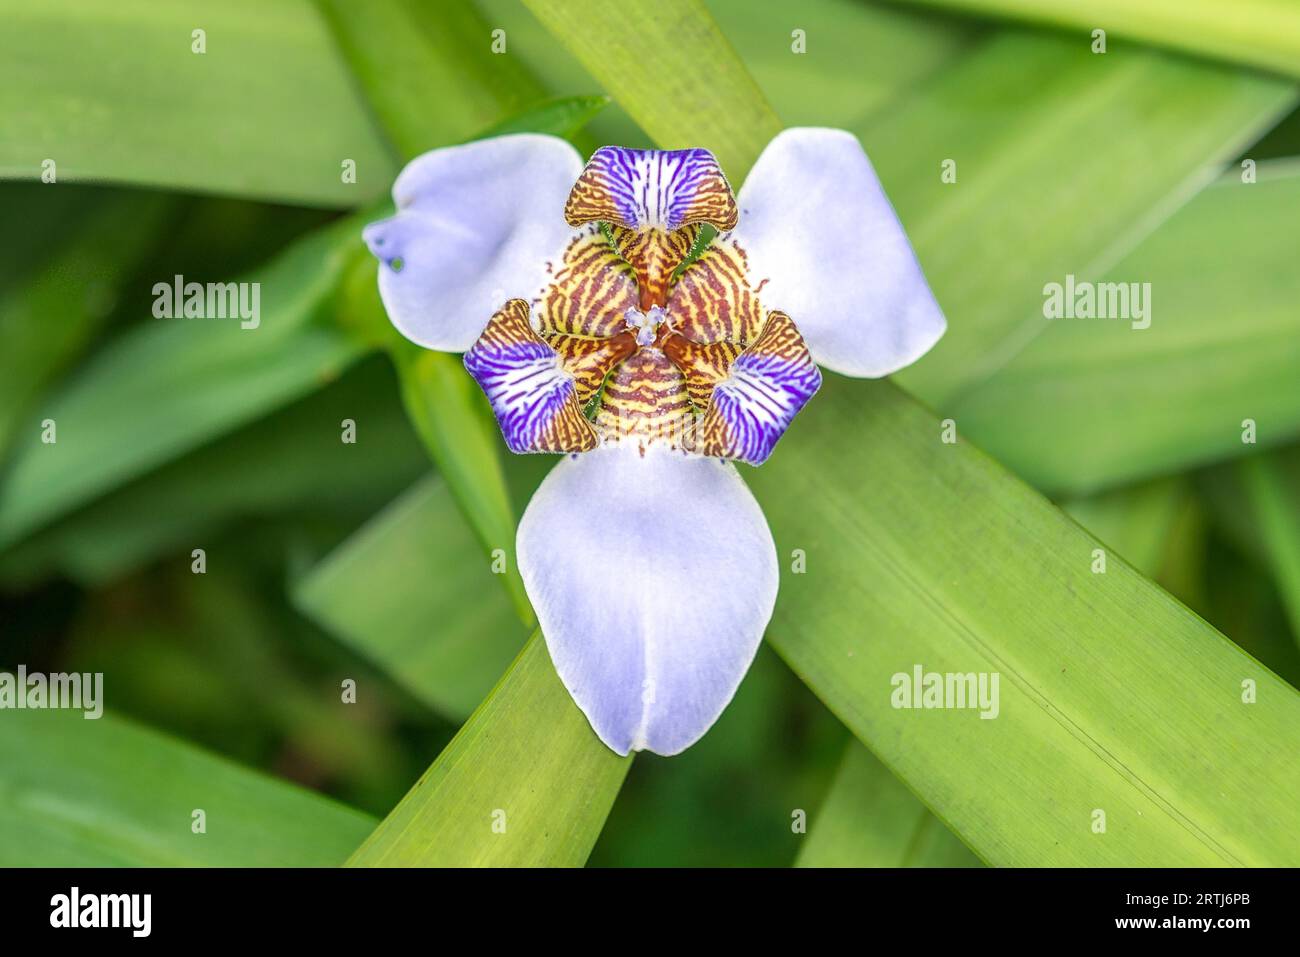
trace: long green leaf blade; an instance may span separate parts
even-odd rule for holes
[[[1070,29],[1076,36],[1075,43],[1091,49],[1094,30],[1101,29],[1116,36],[1244,63],[1300,77],[1300,8],[1288,0],[1077,0],[1066,4],[1050,0],[892,0],[898,2],[943,7],[993,17],[1008,17]],[[1120,54],[1125,47],[1108,38],[1107,55]]]
[[[1093,573],[1097,543],[1040,497],[969,446],[941,442],[939,422],[888,384],[831,379],[770,462],[749,477],[769,516],[781,555],[804,549],[809,572],[785,577],[769,639],[826,704],[985,859],[996,865],[1152,865],[1297,864],[1300,847],[1293,796],[1299,789],[1300,695],[1114,556],[1102,574]],[[894,674],[911,675],[917,665],[927,672],[1000,674],[999,717],[983,721],[974,710],[904,710],[894,707]],[[1096,811],[1105,813],[1106,833],[1093,832]],[[858,486],[863,475],[871,476],[869,499]],[[971,799],[970,780],[982,782],[977,799]]]
[[[661,148],[708,147],[715,152],[729,176],[739,181],[772,135],[780,131],[780,122],[745,67],[700,0],[666,0],[644,5],[555,0],[524,0],[531,11],[619,101]]]
[[[319,14],[309,0],[230,0],[216,5],[198,0],[120,0],[109,5],[89,0],[1,1],[0,11],[0,116],[0,177],[38,180],[52,160],[58,181],[105,180],[160,188],[223,193],[312,206],[352,207],[381,196],[396,171],[387,146],[365,108]],[[346,160],[355,164],[355,181],[344,178]],[[200,29],[205,52],[195,52]]]
[[[49,520],[189,450],[309,391],[353,362],[365,350],[360,340],[317,321],[357,240],[357,225],[350,218],[302,240],[263,269],[239,278],[259,285],[260,314],[255,329],[239,318],[151,318],[99,354],[33,415],[14,450],[14,460],[0,485],[0,546],[7,545]],[[44,441],[46,419],[54,421],[53,443]]]
[[[1057,36],[1008,32],[995,34],[859,132],[950,322],[946,335],[930,353],[896,377],[904,386],[945,411],[954,395],[995,373],[1048,326],[1042,312],[1044,284],[1074,276],[1095,281],[1152,230],[1215,177],[1221,168],[1297,101],[1295,83],[1141,49],[1101,58]],[[945,159],[954,161],[956,182],[943,183],[940,170]]]
[[[0,864],[13,867],[188,866],[333,866],[341,863],[374,822],[368,816],[281,781],[269,778],[110,714],[88,721],[77,711],[12,710],[0,722]],[[203,810],[206,833],[194,831],[194,811]]]
[[[491,581],[488,561],[477,564],[465,558],[480,551],[474,534],[458,512],[446,483],[431,476],[418,483],[304,576],[293,588],[294,603],[312,619],[374,661],[415,696],[452,720],[463,721],[490,691],[520,649],[526,635],[505,595]]]
[[[534,635],[504,678],[430,768],[348,862],[356,866],[581,866],[587,859],[630,764],[630,758],[620,758],[600,743],[558,678],[540,636]]]
[[[1042,489],[1078,493],[1238,455],[1300,435],[1300,391],[1294,387],[1300,362],[1300,273],[1295,267],[1296,223],[1300,218],[1300,168],[1260,166],[1258,182],[1247,184],[1233,173],[1197,197],[1102,278],[1109,283],[1149,283],[1149,328],[1125,319],[1039,319],[1047,328],[1024,350],[986,382],[955,399],[949,410],[969,437]],[[1243,421],[1255,422],[1258,445],[1243,444]]]
[[[816,813],[795,865],[802,867],[977,867],[981,862],[862,745],[854,741],[848,745],[826,801]]]

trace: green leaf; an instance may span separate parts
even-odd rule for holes
[[[479,138],[524,132],[540,132],[572,140],[598,115],[610,104],[610,98],[602,95],[579,95],[545,100],[524,111],[507,118],[491,126],[482,132]]]
[[[228,523],[239,518],[292,525],[323,514],[340,515],[354,525],[380,507],[428,468],[426,454],[414,437],[399,400],[393,374],[383,358],[375,355],[320,391],[155,470],[53,523],[0,556],[0,576],[6,584],[29,583],[57,572],[89,587],[105,584],[170,551],[188,565],[190,548],[218,535]],[[349,445],[341,441],[341,422],[349,417],[357,424],[357,442]]]
[[[1293,796],[1300,788],[1300,766],[1287,758],[1299,748],[1300,695],[1127,565],[1111,560],[1104,575],[1090,570],[1096,541],[1043,499],[968,445],[942,443],[938,421],[887,383],[862,383],[832,377],[768,463],[748,476],[773,528],[781,556],[803,548],[808,573],[785,576],[768,639],[825,703],[985,860],[994,865],[1148,865],[1297,864],[1300,842]],[[893,707],[893,677],[920,666],[926,672],[1000,674],[999,717],[984,721],[975,710],[905,710]],[[1106,813],[1106,834],[1091,830],[1096,809]],[[1243,681],[1255,682],[1257,701],[1243,703]]]
[[[420,780],[349,860],[353,866],[581,866],[588,856],[630,764],[600,743],[558,678],[539,634],[533,636],[503,679]]]
[[[800,0],[796,17],[785,4],[754,3],[749,0],[706,0],[707,6],[780,117],[789,125],[860,128],[876,113],[945,66],[972,43],[981,30],[973,24],[855,0]],[[795,54],[796,30],[802,31],[802,52]]]
[[[232,0],[216,5],[198,0],[121,0],[109,6],[90,0],[0,0],[0,19],[7,25],[0,38],[0,177],[41,178],[45,161],[54,160],[58,181],[104,180],[171,189],[226,193],[305,205],[339,207],[357,206],[380,195],[390,183],[396,168],[311,0]],[[343,163],[356,162],[356,183],[343,182]],[[195,30],[205,30],[206,53],[193,52]]]
[[[158,243],[160,228],[172,220],[177,211],[177,200],[157,194],[112,193],[80,196],[87,209],[57,250],[50,251],[33,274],[7,287],[0,297],[0,336],[6,345],[0,355],[0,454],[6,449],[16,427],[22,422],[36,396],[89,342],[110,315],[132,272]],[[13,210],[13,228],[25,233],[32,228],[31,219],[58,215],[58,210],[34,201],[38,195],[51,196],[48,186],[27,186],[27,202]]]
[[[541,95],[541,86],[515,58],[492,54],[492,29],[471,3],[446,4],[430,0],[371,0],[363,5],[341,0],[317,0],[367,98],[400,155],[407,160],[431,148],[462,140]]]
[[[1253,524],[1255,540],[1262,544],[1265,559],[1271,568],[1290,622],[1293,637],[1300,645],[1300,450],[1292,448],[1284,451],[1243,459],[1237,466],[1238,478],[1246,494],[1248,513]]]
[[[995,34],[859,132],[949,321],[947,333],[933,350],[896,379],[945,412],[955,394],[995,373],[1047,325],[1042,313],[1044,285],[1070,275],[1096,281],[1133,246],[1214,177],[1218,170],[1297,101],[1293,83],[1145,50],[1095,57],[1084,46],[1056,36],[1010,32]],[[941,163],[955,161],[956,183],[941,182]]]
[[[1187,482],[1180,478],[1165,478],[1134,486],[1115,489],[1093,496],[1068,500],[1062,503],[1062,508],[1094,536],[1107,545],[1115,547],[1127,561],[1146,576],[1155,579],[1165,556],[1181,505],[1188,492]]]
[[[373,824],[372,818],[297,787],[262,775],[112,715],[86,721],[78,711],[13,710],[0,721],[0,864],[11,867],[219,866],[223,867],[328,866],[339,864]],[[206,816],[206,833],[192,832],[192,813],[200,808]]]
[[[1300,214],[1300,166],[1259,167],[1259,181],[1245,185],[1235,173],[1203,192],[1104,276],[1105,282],[1150,283],[1150,326],[1142,329],[1123,319],[1039,319],[1043,332],[988,381],[956,398],[948,410],[969,437],[1041,488],[1077,493],[1238,455],[1259,447],[1242,442],[1243,419],[1255,420],[1259,445],[1272,446],[1300,434],[1300,391],[1294,388],[1300,357],[1300,272],[1295,268],[1294,225]]]
[[[1221,0],[1076,0],[1067,4],[1049,0],[901,0],[919,5],[937,6],[993,17],[1009,17],[1071,30],[1078,45],[1091,50],[1094,29],[1103,28],[1108,35],[1107,57],[1125,54],[1129,44],[1115,42],[1111,35],[1257,66],[1300,77],[1300,11],[1291,0],[1253,0],[1249,3]]]
[[[662,0],[643,6],[583,0],[524,0],[529,9],[634,118],[661,148],[706,147],[714,151],[729,176],[739,181],[771,137],[780,131],[780,121],[700,0]]]
[[[855,742],[848,744],[829,795],[815,816],[795,865],[802,867],[976,867],[982,863],[902,784],[863,746]]]
[[[378,665],[420,700],[457,723],[465,719],[490,691],[519,650],[526,635],[505,595],[491,580],[490,564],[465,560],[480,550],[476,538],[459,513],[445,481],[431,476],[415,485],[299,580],[293,588],[293,601],[302,612]]]
[[[266,267],[238,279],[259,284],[260,318],[257,328],[244,328],[242,319],[148,318],[82,367],[30,416],[0,490],[0,546],[7,545],[53,518],[319,386],[355,360],[365,348],[355,339],[315,321],[333,292],[344,261],[358,242],[359,224],[349,218],[294,245]],[[42,442],[43,420],[54,420],[56,442]]]

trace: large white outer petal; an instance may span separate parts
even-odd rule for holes
[[[947,326],[904,231],[863,149],[852,134],[836,129],[794,128],[775,136],[757,160],[738,197],[740,220],[732,235],[748,255],[750,281],[769,280],[759,294],[765,309],[780,309],[790,315],[819,364],[848,376],[884,377],[917,360],[940,338]]]
[[[664,755],[677,754],[700,738],[727,706],[756,653],[774,605],[779,581],[775,546],[762,511],[732,464],[652,446],[643,455],[633,443],[605,447],[560,461],[535,493],[519,525],[517,547],[520,570],[559,676],[603,742],[619,754],[645,749]]]
[[[493,315],[510,298],[530,299],[539,293],[547,279],[546,262],[559,260],[574,231],[563,221],[567,194],[584,166],[578,153],[565,140],[541,134],[513,134],[432,151],[410,161],[395,182],[392,195],[399,211],[393,218],[367,226],[363,238],[379,260],[379,290],[390,319],[404,336],[427,348],[461,353],[470,347]],[[401,259],[401,271],[392,269],[393,259]]]

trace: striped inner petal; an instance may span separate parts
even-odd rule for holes
[[[517,453],[538,452],[557,453],[587,451],[598,445],[595,430],[582,413],[573,376],[564,369],[560,355],[534,332],[529,321],[529,306],[523,299],[512,299],[492,318],[483,333],[464,356],[464,364],[488,397],[510,450]]]
[[[693,448],[695,419],[683,374],[660,349],[654,346],[645,346],[620,364],[609,376],[595,420],[602,437],[612,443],[633,439],[643,448],[655,444],[673,448]]]
[[[716,236],[701,256],[684,269],[674,285],[668,299],[667,309],[673,317],[674,329],[686,338],[698,342],[730,341],[744,346],[752,342],[762,325],[763,313],[756,289],[750,286],[746,253],[729,235]]]
[[[688,225],[709,222],[721,230],[733,229],[739,217],[733,192],[714,156],[706,149],[658,151],[606,146],[595,151],[570,193],[565,209],[566,220],[573,226],[600,220],[632,229],[649,228],[671,232]]]
[[[699,235],[700,226],[691,225],[672,231],[650,228],[639,230],[613,225],[611,231],[614,247],[618,253],[633,269],[639,289],[639,304],[642,309],[666,303],[673,274],[687,259]]]
[[[722,341],[711,343],[700,343],[692,341],[677,333],[673,333],[664,338],[663,351],[682,372],[691,401],[698,410],[706,411],[714,388],[727,377],[734,362],[741,353],[743,347],[737,343]]]
[[[599,390],[611,370],[638,349],[635,334],[626,331],[610,338],[602,339],[565,335],[561,334],[547,337],[545,341],[560,355],[565,370],[573,377],[576,390],[576,398],[579,405],[585,407]]]
[[[592,225],[583,228],[570,242],[536,305],[537,328],[542,335],[561,334],[594,337],[610,336],[621,332],[624,326],[623,313],[639,304],[637,281],[634,271],[614,250],[598,226]]]
[[[774,311],[770,314],[760,337],[734,361],[727,376],[714,388],[702,428],[701,451],[707,455],[744,461],[757,466],[769,457],[775,445],[794,417],[820,387],[821,375],[795,325],[786,314]]]

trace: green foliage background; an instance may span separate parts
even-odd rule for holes
[[[1300,17],[1293,3],[938,0],[934,3],[530,0],[117,1],[0,2],[0,669],[104,672],[108,715],[0,711],[0,864],[1105,865],[1300,864],[1300,269]],[[765,467],[746,472],[784,554],[805,549],[808,574],[786,577],[767,643],[732,705],[702,743],[677,758],[619,759],[600,745],[555,678],[513,562],[513,522],[550,462],[506,455],[481,396],[457,360],[400,341],[384,316],[359,228],[381,214],[401,163],[424,150],[510,130],[550,131],[578,145],[708,146],[737,185],[767,140],[786,124],[850,128],[868,149],[950,320],[940,347],[890,383],[831,378]],[[892,710],[888,678],[920,661],[928,670],[1000,672],[1002,716]],[[1042,319],[1042,286],[1065,277],[1152,283],[1153,326]],[[260,281],[262,326],[154,320],[151,287],[179,273],[189,281]],[[207,574],[190,574],[192,548],[206,549]],[[956,421],[960,442],[939,442],[942,418]],[[492,550],[506,551],[508,575],[490,573]],[[942,160],[957,161],[958,183],[940,183]],[[357,422],[357,444],[338,441],[343,419]],[[192,809],[206,810],[208,833],[191,833]],[[1107,574],[1092,574],[1094,548],[1107,549]],[[339,701],[344,679],[357,681],[357,704]],[[57,422],[58,443],[40,442],[44,419]],[[1256,420],[1258,443],[1242,444],[1245,418]]]

